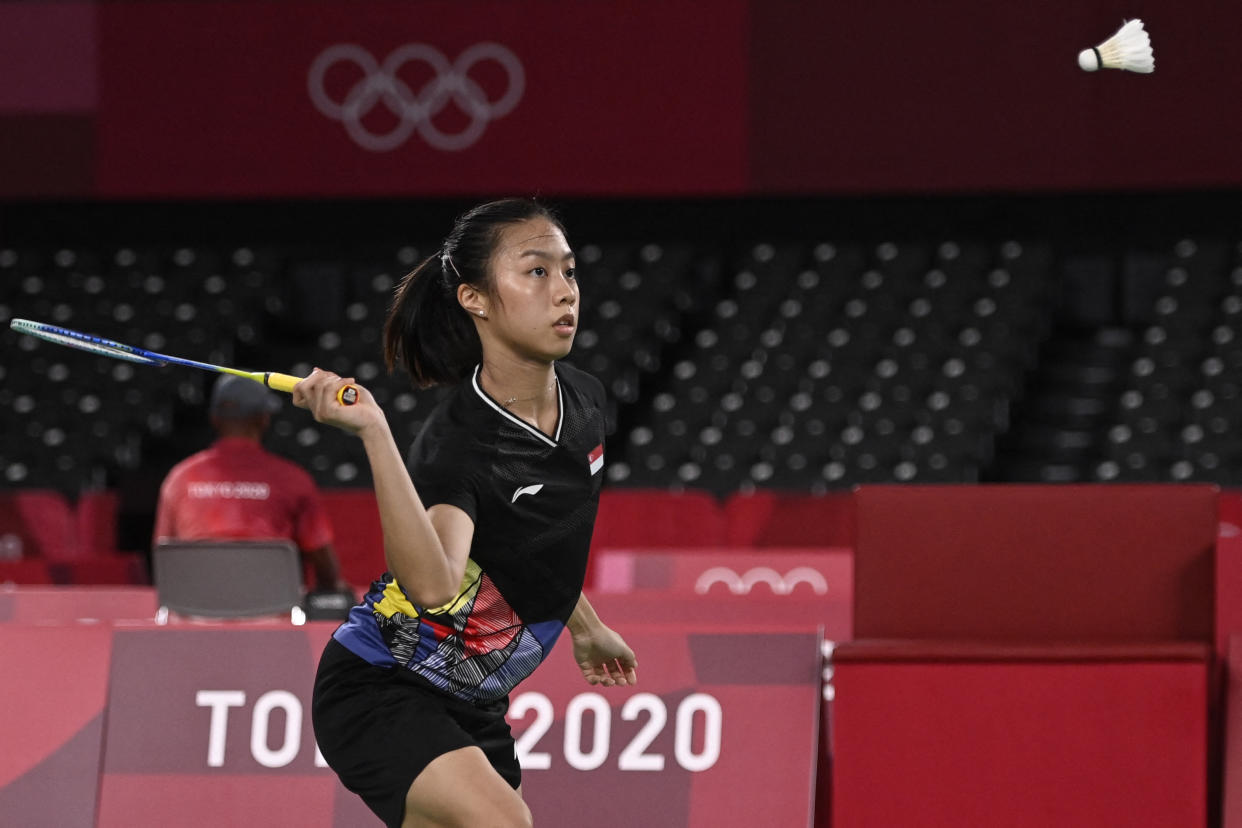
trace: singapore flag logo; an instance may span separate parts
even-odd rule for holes
[[[588,459],[592,477],[602,469],[604,461],[604,446],[601,444],[596,447],[588,454]]]

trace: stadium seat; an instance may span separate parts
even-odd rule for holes
[[[0,538],[4,539],[5,557],[10,559],[23,558],[42,558],[49,561],[60,561],[74,558],[79,552],[72,513],[68,500],[58,491],[32,490],[0,491]]]

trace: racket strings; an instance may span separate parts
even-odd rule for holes
[[[155,365],[162,364],[158,361],[126,350],[122,347],[116,347],[83,336],[77,337],[51,330],[45,327],[39,327],[23,325],[11,326],[22,332],[53,343],[63,345],[96,354],[142,364]]]

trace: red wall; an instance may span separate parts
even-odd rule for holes
[[[103,198],[454,195],[516,191],[566,195],[687,195],[1232,187],[1242,184],[1242,156],[1233,151],[1242,135],[1242,78],[1232,64],[1242,13],[1229,4],[1190,0],[1176,5],[1098,0],[1031,10],[1020,4],[814,4],[725,0],[718,3],[543,0],[518,4],[487,0],[396,2],[86,2],[23,2],[0,3],[0,197],[71,195]],[[492,102],[520,86],[511,109],[479,115],[469,147],[447,150],[426,125],[452,136],[471,127],[470,107],[425,99],[410,110],[409,134],[385,149],[368,149],[312,100],[314,61],[335,45],[350,44],[380,63],[406,44],[424,44],[450,64],[483,42],[498,44],[520,69],[520,83],[496,61],[481,61],[462,77]],[[1158,71],[1148,77],[1114,71],[1087,75],[1076,66],[1076,52],[1110,35],[1126,16],[1142,16],[1152,34]],[[360,126],[379,136],[399,129],[396,114],[364,96],[357,99]],[[339,61],[324,76],[328,96],[340,103],[365,73]],[[397,73],[414,99],[435,72],[414,60]]]

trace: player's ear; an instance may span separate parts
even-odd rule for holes
[[[457,286],[457,297],[459,303],[470,315],[486,319],[488,315],[488,304],[486,295],[481,292],[471,285],[463,283]]]

